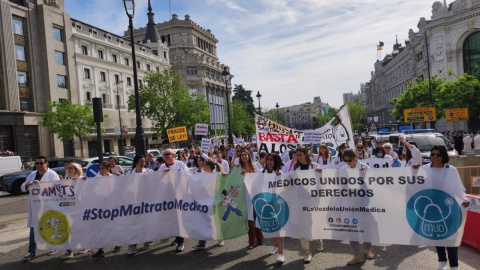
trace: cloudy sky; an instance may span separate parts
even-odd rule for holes
[[[157,23],[170,20],[172,12],[183,19],[186,14],[190,15],[192,20],[206,29],[211,29],[218,40],[217,51],[220,62],[229,66],[234,77],[232,84],[242,84],[246,89],[254,91],[253,96],[257,107],[258,102],[255,96],[258,90],[262,95],[261,104],[262,108],[273,108],[277,102],[282,107],[313,101],[313,97],[320,96],[322,100],[337,108],[343,103],[343,93],[348,92],[358,93],[361,84],[370,80],[370,73],[377,58],[376,44],[382,40],[385,45],[382,56],[391,52],[397,34],[399,43],[404,44],[404,40],[408,38],[408,29],[418,31],[417,24],[421,16],[430,19],[433,0],[169,0],[151,0]],[[71,17],[120,35],[127,29],[128,23],[122,0],[65,0],[67,12]],[[147,0],[137,0],[134,27],[144,27],[147,22]]]

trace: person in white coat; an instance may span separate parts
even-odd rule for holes
[[[28,191],[32,185],[36,185],[41,182],[57,181],[60,180],[59,175],[54,171],[48,168],[48,159],[44,156],[37,156],[35,162],[36,170],[31,173],[27,176],[26,181],[22,184],[21,189],[24,192]],[[36,257],[36,244],[34,236],[34,228],[35,224],[33,224],[33,214],[31,206],[29,206],[29,209],[27,226],[30,227],[29,243],[28,248],[28,255],[24,256],[24,260],[30,260]],[[57,251],[51,251],[49,255],[54,255]]]

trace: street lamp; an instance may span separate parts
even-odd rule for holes
[[[261,95],[259,91],[257,91],[257,95],[256,96],[258,100],[258,105],[259,103],[258,108],[258,114],[261,115],[261,111],[260,100],[262,95]]]
[[[221,74],[225,82],[226,95],[227,103],[227,107],[228,127],[228,144],[232,144],[233,146],[233,140],[231,128],[230,110],[229,93],[228,85],[230,77],[230,74],[225,65],[223,70],[222,74]]]
[[[278,102],[277,101],[275,108],[276,106],[277,112],[277,121],[279,124],[279,108],[278,110],[279,106]]]
[[[136,123],[135,146],[135,151],[137,155],[141,155],[145,156],[146,150],[146,143],[145,134],[143,129],[141,116],[140,113],[140,102],[138,84],[137,66],[135,50],[135,46],[133,34],[133,20],[135,9],[135,0],[123,0],[126,13],[129,18],[129,24],[130,40],[132,51],[132,61],[133,67],[134,85],[135,103],[136,119]]]
[[[123,80],[122,80],[115,83],[117,87],[117,103],[119,119],[120,131],[120,144],[119,153],[120,155],[124,155],[123,148],[124,150],[123,143],[123,130],[121,114],[120,107],[120,100],[119,85],[123,83]]]

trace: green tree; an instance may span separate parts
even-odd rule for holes
[[[61,102],[47,102],[48,110],[47,112],[40,114],[43,118],[41,125],[50,129],[52,133],[57,134],[60,140],[72,140],[76,138],[79,138],[81,149],[81,154],[84,158],[83,137],[89,133],[93,133],[95,129],[95,125],[92,106],[91,104],[82,105],[76,104],[72,104],[70,100],[66,100]],[[104,113],[104,118],[108,117],[108,115]]]
[[[324,125],[332,119],[338,113],[338,109],[333,108],[329,108],[327,114],[321,115],[323,114],[318,114],[316,117],[317,122],[320,127]]]
[[[232,101],[234,100],[238,100],[243,102],[244,103],[246,107],[245,108],[248,113],[253,116],[255,112],[255,108],[254,103],[252,96],[251,97],[252,92],[251,90],[247,90],[242,86],[244,85],[234,85]]]
[[[165,136],[167,129],[179,126],[185,126],[189,129],[193,129],[196,123],[210,123],[209,110],[208,104],[203,94],[197,93],[190,95],[185,81],[185,76],[176,73],[172,70],[167,70],[160,72],[151,72],[146,74],[145,81],[145,85],[139,89],[140,109],[141,115],[150,119],[153,125],[153,130]],[[130,96],[128,102],[128,110],[135,110],[135,96]]]
[[[363,104],[357,103],[348,103],[348,107],[351,120],[352,124],[352,127],[353,131],[357,131],[357,132],[361,131],[366,127],[367,113],[366,109]]]
[[[255,132],[254,118],[247,110],[247,104],[239,100],[235,99],[236,100],[232,100],[232,117],[231,121],[232,125],[232,133],[238,136],[242,135],[248,138],[254,134]]]

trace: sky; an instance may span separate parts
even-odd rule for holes
[[[391,52],[398,35],[398,42],[404,45],[409,29],[418,30],[417,25],[421,16],[430,19],[433,0],[151,0],[156,23],[160,23],[171,19],[171,14],[177,14],[182,21],[187,13],[194,22],[206,29],[210,29],[218,40],[217,53],[220,63],[227,65],[234,76],[232,83],[253,91],[252,96],[257,107],[256,91],[262,94],[261,103],[262,110],[274,108],[277,102],[281,108],[313,101],[313,97],[320,96],[322,101],[338,109],[343,103],[343,93],[351,92],[356,93],[360,90],[360,85],[370,80],[377,54],[376,45],[382,40],[385,45],[382,52],[382,57]],[[122,36],[128,25],[128,19],[125,13],[122,0],[65,0],[66,12],[73,18]],[[147,14],[148,0],[137,0],[134,21],[134,28],[144,27],[147,22]]]

